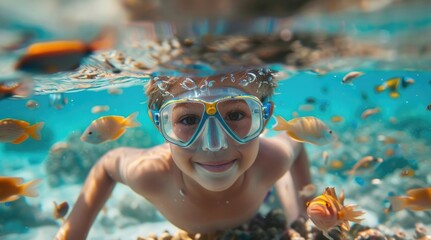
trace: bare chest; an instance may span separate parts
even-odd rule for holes
[[[255,188],[251,188],[236,194],[233,194],[228,197],[224,197],[216,199],[194,199],[185,192],[178,190],[172,190],[172,197],[163,201],[159,201],[154,203],[161,213],[173,224],[180,228],[190,232],[199,232],[203,233],[232,228],[240,225],[246,222],[255,216],[268,191],[262,187],[262,189]]]

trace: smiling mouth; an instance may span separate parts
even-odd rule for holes
[[[211,172],[215,172],[217,173],[226,171],[232,167],[237,160],[236,159],[231,161],[219,164],[217,163],[195,163],[199,166],[200,166],[206,170]]]

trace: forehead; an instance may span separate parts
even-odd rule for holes
[[[239,90],[249,95],[253,95],[259,98],[261,98],[263,94],[259,89],[261,81],[257,81],[257,77],[255,73],[248,72],[242,71],[243,72],[238,72],[226,74],[207,77],[195,77],[179,78],[168,88],[169,94],[165,95],[164,101],[178,96],[191,91],[195,92],[195,91],[205,93],[206,96],[211,96],[211,89],[230,88],[234,88]]]

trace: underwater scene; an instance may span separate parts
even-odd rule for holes
[[[177,78],[183,91],[206,92],[218,81],[243,88],[266,85],[275,87],[273,112],[259,138],[271,138],[284,131],[295,142],[303,142],[309,161],[311,183],[298,190],[296,195],[308,199],[304,216],[288,220],[275,192],[271,191],[253,217],[235,227],[212,233],[187,232],[172,223],[148,200],[124,184],[118,183],[95,218],[87,237],[77,239],[299,239],[431,239],[431,28],[430,1],[423,0],[270,1],[264,4],[256,0],[232,2],[188,1],[111,0],[73,1],[49,0],[35,1],[22,0],[14,2],[0,1],[0,239],[74,239],[55,236],[68,217],[92,168],[105,153],[119,147],[147,149],[165,143],[164,136],[151,119],[145,86],[151,81],[162,98],[177,97],[168,87],[169,78]],[[179,189],[180,196],[188,195]],[[245,73],[238,78],[237,72]]]

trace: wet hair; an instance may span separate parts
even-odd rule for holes
[[[238,84],[238,86],[245,87],[250,86],[253,84],[257,84],[258,93],[254,94],[263,101],[271,97],[274,93],[277,83],[274,77],[275,72],[267,68],[256,68],[244,71],[224,73],[207,77],[177,77],[160,76],[152,77],[145,86],[145,93],[148,98],[148,109],[159,109],[167,97],[174,97],[170,91],[175,86],[179,84],[183,87],[185,91],[194,89],[200,86],[199,88],[206,87],[211,87],[213,81],[228,81],[233,84]]]

